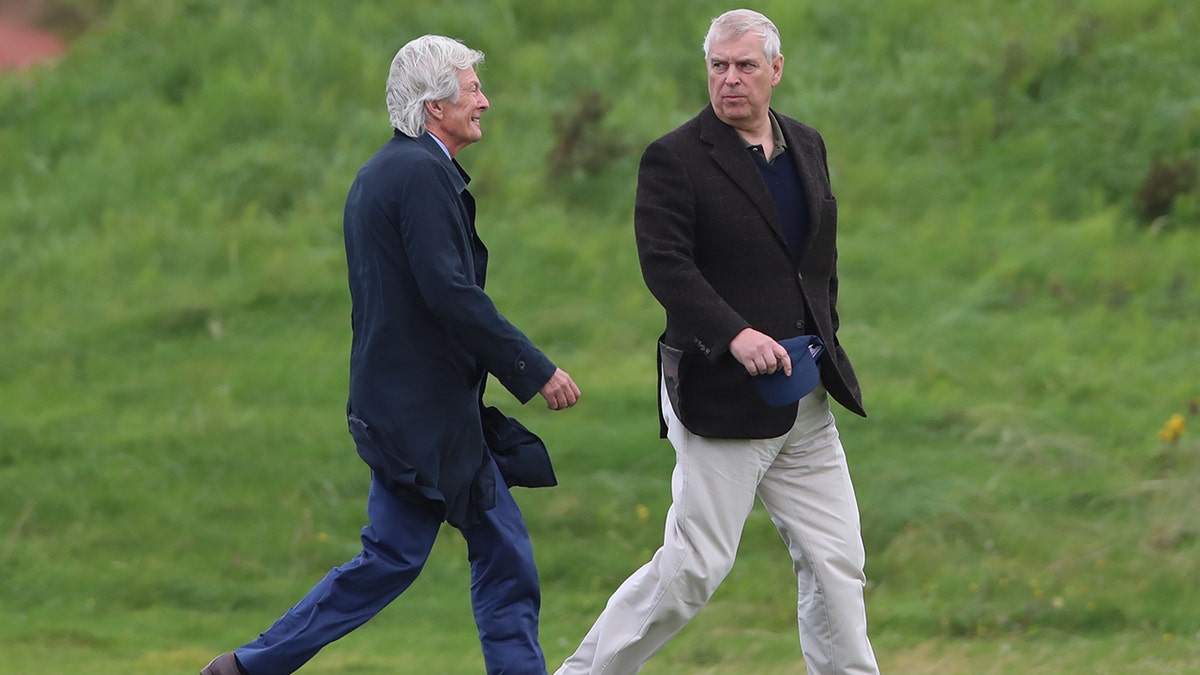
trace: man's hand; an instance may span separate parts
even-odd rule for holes
[[[539,392],[544,398],[549,408],[553,410],[561,410],[573,406],[578,400],[581,394],[580,389],[566,372],[559,367]]]
[[[737,361],[742,364],[750,375],[770,374],[782,369],[786,376],[791,376],[792,364],[786,348],[770,337],[751,328],[745,328],[734,337],[730,344],[730,351]]]

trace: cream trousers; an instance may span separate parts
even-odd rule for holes
[[[688,432],[672,413],[670,404],[663,395],[663,408],[677,460],[672,477],[672,505],[668,511],[662,548],[616,590],[574,654],[556,671],[556,675],[633,675],[701,610],[733,566],[744,525],[758,496],[788,547],[798,584],[798,621],[801,648],[809,675],[855,675],[879,673],[868,635],[863,591],[865,559],[856,500],[844,453],[825,390],[820,386],[800,401],[795,424],[787,434],[773,439],[741,440],[703,438]]]

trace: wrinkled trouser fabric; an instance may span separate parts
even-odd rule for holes
[[[616,590],[574,654],[567,659],[555,675],[633,675],[703,607],[732,568],[744,526],[757,496],[762,501],[791,554],[798,585],[798,617],[801,648],[810,675],[874,674],[879,672],[868,637],[863,593],[865,559],[857,505],[845,457],[825,390],[819,387],[800,401],[796,422],[787,434],[774,439],[752,440],[709,439],[692,434],[677,420],[664,393],[662,403],[670,440],[677,454],[672,479],[673,503],[668,512],[662,548]]]
[[[361,532],[362,552],[350,561],[330,571],[309,593],[259,637],[235,651],[237,658],[251,675],[282,675],[293,673],[325,646],[362,625],[404,592],[420,573],[436,540],[443,520],[427,506],[395,496],[373,477],[367,508],[370,523]],[[546,675],[544,656],[537,639],[540,592],[530,539],[517,504],[508,490],[497,489],[497,506],[485,513],[481,522],[459,530],[467,543],[471,570],[471,599],[488,675]],[[399,639],[420,640],[422,636],[400,634]],[[497,473],[497,485],[505,485]]]

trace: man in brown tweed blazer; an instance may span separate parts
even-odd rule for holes
[[[838,338],[837,205],[831,190],[824,143],[816,130],[770,109],[771,93],[784,72],[778,30],[765,15],[736,9],[714,20],[704,43],[711,103],[699,115],[648,146],[640,164],[635,212],[637,242],[645,283],[666,311],[666,329],[660,341],[661,434],[672,442],[677,458],[663,544],[656,554],[619,587],[577,650],[557,672],[561,675],[633,674],[703,607],[733,565],[743,527],[756,498],[761,499],[787,546],[797,578],[800,643],[809,674],[879,672],[868,636],[863,592],[865,560],[857,504],[828,397],[856,414],[865,415],[855,374]],[[800,335],[817,335],[826,348],[818,361],[820,385],[794,402],[775,408],[760,398],[753,377],[791,376],[792,359],[780,341]]]

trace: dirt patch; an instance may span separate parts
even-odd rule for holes
[[[65,42],[52,34],[37,28],[0,19],[0,70],[20,70],[42,62],[51,61],[63,53],[66,47]]]
[[[52,61],[59,57],[66,49],[66,42],[54,33],[41,27],[41,22],[46,16],[45,3],[35,2],[20,2],[12,0],[0,0],[0,70],[21,70],[40,63]]]

